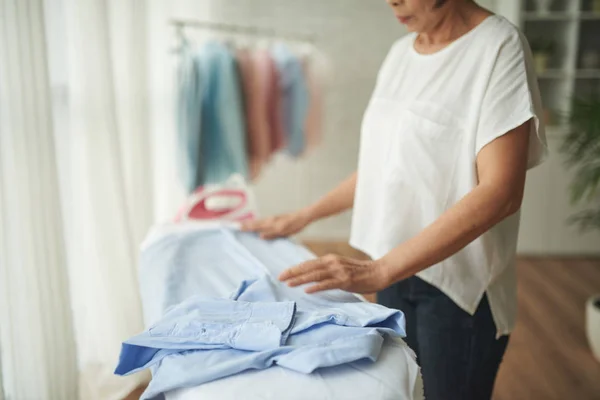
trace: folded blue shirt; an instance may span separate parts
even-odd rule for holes
[[[171,389],[197,385],[228,376],[250,369],[263,369],[275,364],[303,373],[310,373],[318,368],[335,366],[363,359],[377,360],[383,341],[382,334],[404,336],[404,318],[401,312],[370,303],[322,304],[329,307],[300,309],[294,301],[279,301],[282,293],[278,288],[283,285],[266,275],[256,280],[243,282],[230,298],[209,300],[195,296],[170,309],[162,318],[145,332],[124,342],[119,363],[115,372],[123,376],[154,365],[153,379],[141,399],[151,399]]]
[[[153,365],[168,355],[187,350],[210,350],[230,348],[251,351],[269,350],[284,345],[294,314],[295,303],[291,302],[265,303],[253,303],[231,300],[207,300],[197,297],[193,297],[168,311],[163,319],[143,333],[123,342],[120,361],[115,373],[120,374],[133,373]]]
[[[171,312],[194,297],[199,301],[235,301],[253,303],[292,302],[296,305],[290,329],[281,333],[285,345],[269,350],[251,351],[232,348],[222,339],[223,348],[211,350],[180,350],[162,348],[157,352],[149,351],[147,361],[133,360],[118,367],[132,372],[141,365],[159,360],[150,366],[153,378],[143,398],[148,399],[162,398],[161,394],[177,388],[191,387],[253,369],[264,369],[274,364],[305,373],[329,366],[332,373],[355,360],[374,361],[379,355],[383,334],[389,329],[404,336],[404,319],[401,312],[361,301],[353,294],[338,289],[309,295],[300,287],[291,288],[273,278],[287,268],[316,257],[305,248],[287,239],[268,241],[253,233],[244,232],[225,226],[217,225],[209,228],[177,229],[164,228],[151,234],[145,242],[140,259],[140,288],[144,309],[144,316],[148,328],[156,326]],[[144,348],[150,342],[140,343]],[[343,329],[343,334],[339,335],[338,329]]]

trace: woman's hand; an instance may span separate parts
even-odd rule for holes
[[[385,266],[379,261],[365,261],[333,255],[329,255],[299,265],[286,270],[279,276],[279,280],[285,282],[292,287],[314,282],[315,284],[306,289],[307,294],[326,290],[339,289],[355,293],[366,294],[378,292],[389,285]]]
[[[291,213],[268,218],[260,220],[249,221],[242,223],[242,231],[248,231],[260,233],[261,238],[266,239],[272,239],[282,237],[286,237],[298,233],[313,221],[308,211],[302,210]]]
[[[337,214],[352,207],[354,200],[354,195],[356,187],[357,174],[355,171],[339,185],[318,201],[311,206],[296,212],[256,221],[250,221],[242,224],[242,230],[247,231],[251,231],[259,233],[262,238],[269,239],[288,236],[299,232],[312,222]]]

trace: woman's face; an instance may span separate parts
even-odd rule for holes
[[[410,32],[426,32],[436,26],[445,11],[447,0],[386,0],[393,10],[399,22],[405,25]]]

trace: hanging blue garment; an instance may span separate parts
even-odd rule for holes
[[[293,156],[296,157],[302,154],[306,146],[305,133],[305,128],[309,105],[309,92],[301,61],[284,43],[277,43],[272,50],[272,56],[276,64],[279,73],[284,125],[286,134],[287,144],[287,152]]]
[[[200,50],[197,56],[203,84],[202,89],[201,144],[201,156],[203,176],[201,180],[202,184],[221,183],[228,179],[232,174],[238,173],[248,179],[248,167],[246,141],[246,123],[242,100],[242,89],[235,56],[231,52],[224,44],[217,42],[208,42]]]
[[[200,157],[201,136],[202,94],[202,78],[194,49],[187,42],[181,47],[177,76],[177,99],[175,112],[177,120],[177,151],[178,171],[183,185],[188,194],[193,192],[201,182],[202,172],[202,165]]]

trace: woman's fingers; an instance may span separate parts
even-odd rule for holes
[[[261,239],[269,240],[277,238],[282,236],[283,234],[284,233],[273,229],[269,229],[261,232],[260,235]]]
[[[253,220],[242,223],[241,227],[242,231],[256,232],[260,234],[261,238],[266,239],[273,239],[288,236],[296,233],[302,229],[306,224],[303,220],[301,215],[297,213],[293,213],[259,220]]]
[[[302,275],[321,269],[324,265],[324,261],[320,258],[314,260],[308,261],[293,267],[289,268],[281,273],[279,277],[279,281],[286,281],[300,277]]]
[[[241,227],[242,231],[254,232],[263,229],[263,228],[265,224],[265,220],[249,220],[251,221],[246,221],[241,224]]]
[[[259,232],[263,233],[266,231],[272,230],[276,223],[276,218],[271,217],[271,218],[262,219],[258,220],[253,220],[242,223],[241,227],[243,231],[254,232]]]
[[[289,287],[294,287],[299,286],[308,283],[315,282],[319,282],[327,280],[331,278],[331,274],[328,270],[324,269],[318,269],[318,270],[310,272],[305,273],[301,275],[287,281]]]
[[[327,290],[338,289],[340,288],[340,283],[335,279],[327,279],[309,287],[304,291],[309,294],[310,294]]]
[[[340,289],[353,292],[362,293],[373,293],[387,286],[380,270],[374,262],[368,262],[332,255],[328,255],[318,259],[309,261],[290,268],[282,272],[278,279],[293,287],[310,283],[315,283],[304,290],[307,293],[312,293],[334,289]]]

